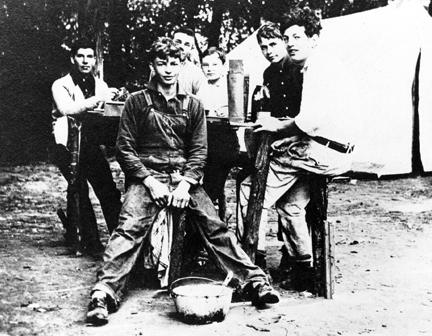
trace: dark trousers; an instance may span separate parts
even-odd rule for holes
[[[110,238],[104,254],[104,263],[98,274],[98,281],[93,290],[101,290],[108,294],[115,309],[118,307],[127,279],[141,252],[154,220],[160,208],[155,205],[146,187],[141,183],[132,183],[128,188],[119,218],[119,224]],[[191,201],[187,209],[187,225],[193,225],[209,254],[219,268],[226,272],[233,271],[235,277],[243,284],[261,282],[267,283],[266,275],[259,267],[253,264],[247,255],[240,247],[234,234],[228,228],[226,224],[219,219],[213,204],[201,186],[190,189]],[[153,175],[164,183],[170,184],[170,175],[166,174]]]
[[[101,205],[102,211],[110,234],[117,227],[118,221],[118,217],[121,207],[121,196],[120,192],[117,188],[112,176],[109,164],[106,159],[99,145],[82,142],[80,156],[80,161],[78,169],[79,173],[79,179],[76,186],[79,190],[80,204],[80,220],[82,224],[83,231],[82,236],[85,246],[91,247],[95,244],[100,244],[96,218],[89,196],[88,182],[90,183]],[[71,207],[70,200],[70,195],[74,192],[73,187],[69,182],[71,178],[70,164],[71,156],[68,150],[63,145],[57,145],[55,156],[55,161],[61,172],[68,182],[68,211]]]
[[[208,154],[207,163],[204,170],[203,186],[206,192],[213,202],[219,201],[219,214],[222,220],[226,220],[225,215],[226,208],[225,183],[232,168],[237,167],[249,168],[251,164],[246,153],[240,153],[240,149],[239,140],[235,131],[230,125],[220,124],[210,124],[208,126]]]

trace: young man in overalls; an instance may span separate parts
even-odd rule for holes
[[[170,38],[160,38],[151,46],[150,59],[155,75],[145,89],[132,95],[127,101],[121,118],[117,140],[118,160],[125,174],[128,186],[120,216],[118,227],[112,235],[105,251],[103,267],[98,274],[98,281],[93,290],[87,320],[94,324],[105,324],[108,320],[108,313],[116,310],[119,306],[121,297],[127,278],[143,248],[144,242],[158,213],[164,208],[174,211],[185,209],[187,213],[188,224],[193,225],[199,233],[208,252],[218,266],[226,272],[232,271],[237,279],[247,287],[252,302],[256,305],[279,302],[279,294],[269,285],[267,277],[261,269],[253,264],[238,244],[234,235],[219,218],[211,201],[199,183],[201,179],[207,154],[206,125],[204,110],[200,101],[186,94],[178,81],[182,58],[181,51]]]

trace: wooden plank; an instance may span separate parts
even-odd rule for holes
[[[326,220],[326,253],[325,257],[326,259],[326,292],[324,297],[328,299],[332,299],[334,294],[335,277],[334,268],[334,261],[335,257],[334,250],[335,245],[334,244],[334,227],[332,222]]]
[[[81,123],[72,118],[68,118],[69,126],[69,133],[68,146],[71,154],[70,173],[68,181],[67,204],[67,213],[68,227],[71,229],[68,235],[71,239],[76,255],[82,255],[84,250],[83,241],[83,232],[80,213],[80,187],[81,187],[79,170],[81,139]]]
[[[327,178],[323,176],[311,175],[310,184],[310,193],[311,199],[307,209],[306,218],[311,230],[313,252],[314,284],[314,293],[320,296],[331,299],[333,295],[333,274],[332,270],[333,246],[332,230],[330,224],[327,220],[328,194],[327,185]]]
[[[257,247],[259,226],[261,218],[263,204],[270,161],[269,155],[270,151],[270,146],[272,142],[272,134],[267,132],[262,132],[260,136],[258,149],[255,161],[255,165],[252,175],[252,181],[246,217],[244,223],[244,232],[242,244],[243,248],[252,260],[255,260],[255,255]]]
[[[180,277],[181,275],[183,263],[183,257],[184,243],[186,224],[186,211],[184,210],[174,212],[173,234],[170,258],[169,279],[169,283],[171,283]]]

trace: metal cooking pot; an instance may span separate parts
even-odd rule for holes
[[[210,323],[216,321],[220,322],[224,320],[227,313],[228,313],[232,297],[232,288],[226,286],[233,274],[228,274],[223,284],[214,280],[200,277],[189,277],[181,278],[173,282],[170,287],[170,293],[175,305],[177,311],[182,320],[187,323],[196,324],[201,324]]]

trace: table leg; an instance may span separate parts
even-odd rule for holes
[[[255,255],[257,247],[258,239],[259,226],[261,218],[263,204],[269,167],[270,160],[269,156],[272,139],[272,134],[265,132],[263,132],[260,139],[254,167],[252,175],[252,181],[249,199],[248,202],[247,214],[244,223],[244,232],[242,246],[253,262],[255,259]]]
[[[83,233],[80,212],[80,184],[79,167],[81,143],[81,124],[77,121],[69,117],[69,142],[68,146],[71,153],[70,173],[68,182],[67,205],[67,213],[68,227],[70,228],[72,241],[73,246],[77,255],[81,255],[84,250],[82,235]]]
[[[313,263],[314,273],[314,293],[330,300],[333,296],[334,290],[334,247],[333,226],[331,222],[327,221],[328,192],[327,187],[327,178],[322,176],[311,176],[310,189],[311,200],[307,208],[307,220],[311,228],[314,265]]]

